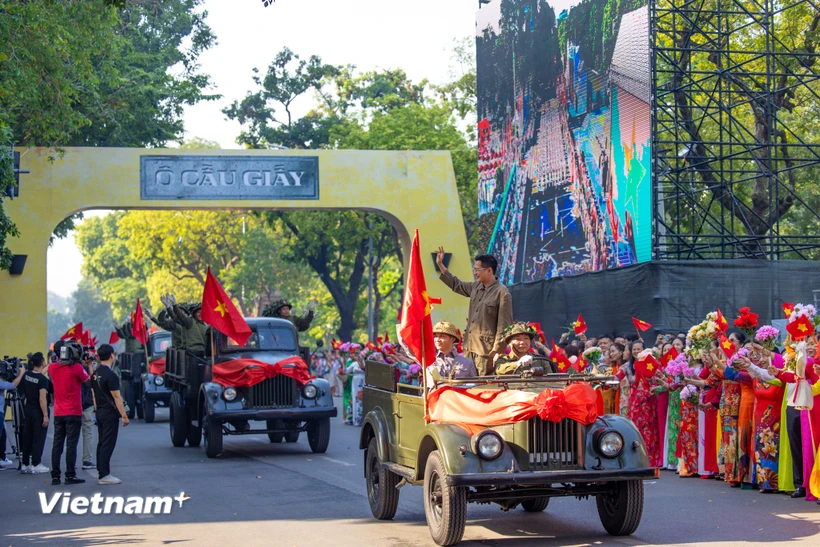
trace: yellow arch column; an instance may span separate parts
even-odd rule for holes
[[[450,292],[438,279],[431,256],[439,244],[453,254],[449,268],[462,279],[470,279],[472,262],[467,245],[453,169],[449,152],[204,150],[109,148],[67,148],[63,157],[51,160],[55,152],[48,148],[21,149],[21,168],[31,173],[21,176],[20,197],[3,202],[7,212],[20,231],[20,237],[10,239],[8,246],[14,254],[28,255],[23,275],[16,276],[0,271],[0,355],[24,355],[28,352],[43,351],[51,341],[47,341],[46,256],[50,234],[58,223],[73,213],[91,209],[266,209],[365,210],[380,214],[392,222],[398,231],[405,258],[409,257],[413,229],[419,228],[423,264],[429,293],[444,299],[433,311],[434,321],[445,319],[462,326],[466,321],[468,300]],[[283,157],[306,156],[319,158],[319,198],[314,200],[142,200],[140,190],[140,157],[155,156],[236,156],[272,160]]]

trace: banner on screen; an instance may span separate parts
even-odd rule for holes
[[[487,249],[500,259],[499,277],[506,285],[635,264],[651,260],[652,216],[650,178],[650,138],[649,24],[647,0],[492,0],[477,12],[477,60],[479,171],[478,192],[480,221]]]

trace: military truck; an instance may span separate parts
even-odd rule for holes
[[[579,499],[595,496],[602,526],[612,535],[630,535],[638,528],[643,512],[643,480],[658,478],[658,471],[650,464],[641,435],[630,420],[616,415],[599,416],[593,424],[585,426],[568,418],[556,423],[536,417],[524,421],[488,427],[442,422],[425,423],[422,387],[397,384],[392,366],[367,361],[363,403],[364,417],[359,446],[364,450],[364,473],[369,504],[374,517],[381,520],[391,520],[397,511],[400,488],[406,484],[423,486],[425,515],[432,538],[439,545],[453,545],[461,541],[465,528],[467,503],[497,503],[505,512],[520,505],[527,512],[545,511],[552,497],[574,496]],[[486,390],[525,390],[540,393],[546,388],[559,389],[572,382],[602,382],[603,378],[543,372],[544,367],[535,367],[524,374],[444,380],[451,385]]]
[[[118,355],[117,359],[122,381],[122,388],[124,399],[127,404],[127,414],[130,420],[136,415],[140,420],[145,417],[144,395],[147,391],[154,392],[158,387],[156,383],[146,386],[145,380],[146,368],[146,351],[126,352]],[[170,344],[171,334],[165,331],[160,331],[150,334],[147,350],[149,362],[164,357],[166,347]],[[152,407],[148,421],[153,421],[154,412]]]
[[[139,403],[142,409],[143,416],[146,423],[153,423],[155,418],[155,410],[157,406],[165,407],[169,406],[172,392],[165,383],[163,374],[152,373],[152,363],[165,359],[167,349],[171,343],[171,334],[166,331],[159,331],[149,335],[148,353],[149,357],[149,370],[141,374],[141,397]]]
[[[170,435],[173,446],[199,446],[204,435],[206,455],[210,458],[218,457],[223,451],[223,435],[266,434],[271,442],[297,442],[301,433],[306,432],[310,449],[315,453],[324,453],[327,449],[330,437],[330,419],[338,414],[332,399],[329,383],[325,380],[314,378],[304,385],[282,373],[250,387],[223,386],[213,381],[213,369],[210,349],[203,355],[195,355],[189,351],[169,348],[166,358],[165,382],[172,391],[170,409]],[[287,358],[299,355],[308,363],[310,355],[308,348],[298,346],[297,332],[293,324],[285,319],[261,317],[245,319],[253,333],[242,347],[228,337],[218,332],[214,334],[214,365],[238,359],[249,359],[275,364]],[[255,429],[250,422],[262,422]],[[283,364],[283,368],[296,366]]]

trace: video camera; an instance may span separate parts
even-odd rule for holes
[[[0,361],[0,378],[11,383],[17,376],[21,367],[25,367],[25,360],[15,357],[4,356],[2,361]]]
[[[66,342],[60,349],[59,361],[63,364],[71,364],[80,362],[85,357],[85,349],[80,343],[74,342]]]

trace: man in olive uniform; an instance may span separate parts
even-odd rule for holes
[[[157,317],[154,317],[147,308],[144,309],[146,317],[159,327],[171,333],[171,346],[178,349],[183,347],[182,340],[183,331],[182,326],[173,321],[167,308],[163,308]]]
[[[510,354],[500,355],[495,364],[495,368],[496,374],[513,374],[518,368],[525,369],[531,367],[532,357],[529,352],[532,342],[536,335],[536,331],[534,327],[522,322],[516,322],[506,328],[503,334],[505,342],[510,348]]]
[[[465,345],[465,356],[474,362],[480,375],[493,375],[493,366],[496,357],[504,352],[506,346],[502,334],[505,328],[511,324],[513,319],[511,296],[507,288],[496,279],[497,261],[492,255],[479,255],[475,257],[473,271],[476,281],[472,282],[461,281],[446,268],[443,262],[445,251],[441,246],[437,254],[436,261],[441,273],[440,278],[450,289],[459,294],[470,298],[468,322],[464,333]]]
[[[299,332],[303,332],[307,330],[315,316],[314,311],[318,303],[316,300],[311,300],[308,305],[306,312],[301,317],[292,315],[292,304],[286,300],[280,299],[265,307],[261,316],[268,317],[276,317],[286,319],[292,322]]]
[[[208,342],[207,337],[208,326],[201,320],[201,304],[195,303],[187,305],[187,310],[177,303],[175,298],[171,295],[166,295],[161,300],[168,308],[169,316],[175,323],[181,327],[180,338],[181,347],[196,353],[204,354],[206,346]]]
[[[125,352],[136,353],[142,352],[144,351],[142,343],[134,337],[132,333],[133,327],[133,323],[129,320],[119,327],[115,327],[115,330],[118,336],[125,341]]]

